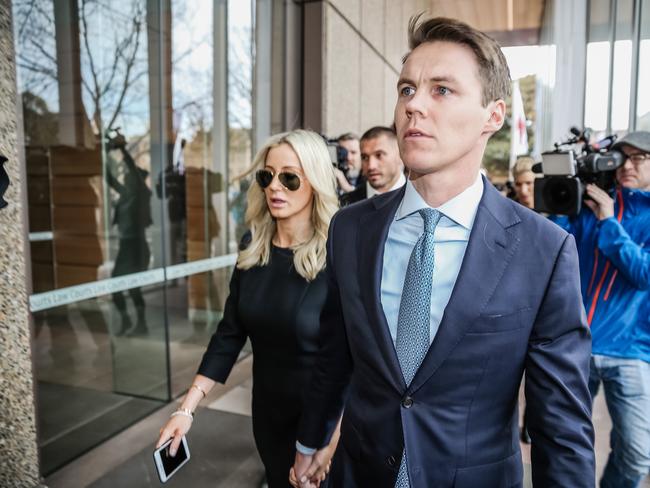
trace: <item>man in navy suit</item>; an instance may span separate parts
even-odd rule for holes
[[[488,138],[503,125],[511,80],[505,59],[494,39],[458,21],[440,18],[421,21],[417,16],[409,23],[409,47],[399,79],[395,119],[401,156],[410,173],[406,186],[342,210],[332,219],[327,251],[328,296],[321,318],[322,347],[298,433],[296,459],[291,476],[293,485],[311,486],[326,469],[319,449],[327,445],[343,411],[340,442],[330,475],[330,487],[416,488],[480,488],[522,487],[523,472],[518,439],[517,391],[525,371],[529,434],[532,439],[532,474],[535,487],[594,487],[593,431],[588,387],[590,337],[580,296],[578,261],[573,237],[528,209],[501,196],[478,172]]]

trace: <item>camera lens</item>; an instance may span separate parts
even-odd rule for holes
[[[552,178],[546,185],[544,189],[543,196],[544,199],[553,210],[556,213],[568,213],[570,209],[574,206],[576,195],[575,186],[576,182],[572,179],[566,178]]]

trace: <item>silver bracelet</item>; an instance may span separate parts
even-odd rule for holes
[[[170,416],[170,417],[179,416],[177,415],[185,416],[189,418],[193,421],[194,416],[192,412],[188,409],[183,408],[179,408],[179,409],[173,412]]]

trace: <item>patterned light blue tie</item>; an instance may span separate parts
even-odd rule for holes
[[[424,221],[424,232],[417,241],[410,257],[406,273],[399,310],[396,338],[396,350],[403,376],[407,385],[411,383],[429,348],[430,342],[430,309],[434,263],[434,232],[442,214],[436,210],[429,208],[423,208],[419,212]],[[410,488],[407,466],[406,450],[404,449],[395,488]]]

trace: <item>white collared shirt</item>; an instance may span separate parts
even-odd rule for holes
[[[397,189],[402,187],[406,182],[406,178],[403,172],[400,172],[400,176],[396,182],[386,193]],[[380,193],[375,189],[366,181],[367,194],[367,198],[370,198]]]
[[[434,232],[434,266],[431,304],[430,343],[434,339],[455,285],[468,243],[470,234],[484,189],[482,177],[478,174],[474,183],[458,195],[437,208],[443,215]],[[385,244],[381,284],[381,302],[394,344],[395,343],[400,302],[410,255],[418,239],[424,231],[424,221],[417,211],[429,207],[414,187],[411,181],[407,181],[404,196],[389,230],[388,236]]]

